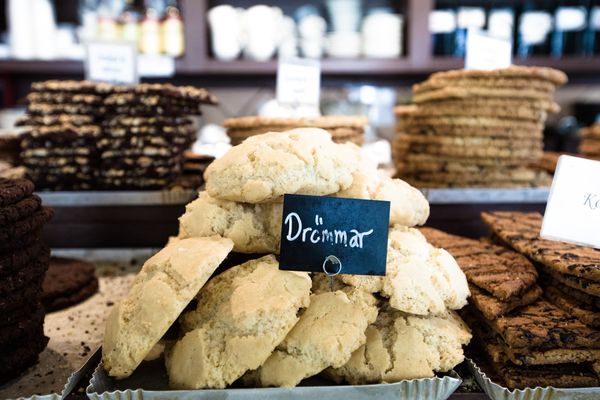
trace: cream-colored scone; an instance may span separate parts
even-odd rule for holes
[[[185,335],[167,351],[166,364],[171,386],[179,389],[224,388],[239,378],[247,371],[257,369],[272,353],[298,321],[298,311],[309,305],[311,281],[307,273],[278,270],[278,261],[270,255],[234,267],[215,277],[199,292],[197,308],[183,315],[180,320]]]
[[[464,360],[462,345],[467,345],[471,338],[469,329],[455,312],[449,311],[441,315],[428,317],[410,316],[385,306],[381,311],[375,323],[367,328],[367,343],[354,352],[350,360],[341,368],[328,368],[325,374],[339,383],[344,382],[357,385],[385,382],[391,383],[406,379],[414,379],[432,377],[435,372],[446,372]]]
[[[359,155],[355,146],[334,144],[328,131],[315,128],[301,128],[283,132],[272,132],[251,137],[231,149],[222,157],[214,161],[205,172],[206,189],[211,197],[240,202],[255,203],[276,201],[284,194],[328,195],[347,188],[352,184],[352,174],[357,168],[356,159]]]
[[[393,179],[383,173],[377,169],[377,164],[363,155],[361,155],[359,161],[359,168],[354,172],[352,185],[346,189],[339,192],[334,195],[336,197],[361,199],[390,201],[390,225],[416,226],[424,224],[429,216],[429,203],[421,191],[413,187],[407,183],[399,179]]]
[[[310,305],[301,316],[298,322],[283,341],[255,374],[257,384],[263,386],[294,387],[303,379],[317,374],[329,367],[341,367],[349,360],[353,352],[366,342],[365,331],[368,325],[376,320],[378,310],[376,306],[366,307],[356,304],[342,291],[336,291],[312,295]]]
[[[452,256],[444,250],[435,248],[428,243],[423,235],[416,229],[399,226],[395,226],[389,230],[386,276],[382,277],[353,275],[340,275],[340,279],[345,283],[372,293],[379,293],[388,298],[391,306],[396,309],[407,313],[419,315],[442,314],[448,309],[459,309],[466,305],[467,298],[470,294],[466,278],[464,274]]]
[[[218,234],[234,241],[234,250],[243,253],[279,253],[283,207],[283,203],[270,203],[256,204],[240,203],[212,198],[205,192],[200,192],[200,197],[187,205],[185,214],[179,219],[180,223],[179,237],[194,237]]]
[[[231,240],[215,236],[200,238],[189,238],[173,242],[145,262],[126,298],[113,308],[107,320],[102,351],[103,366],[111,377],[122,378],[129,376],[158,342],[232,249],[233,244]]]

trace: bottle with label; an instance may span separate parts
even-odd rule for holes
[[[98,7],[97,15],[98,19],[97,24],[98,34],[98,38],[102,40],[112,41],[117,40],[120,38],[119,26],[117,21],[119,13],[117,10],[118,7],[117,2],[112,2],[108,0],[102,0]]]
[[[135,8],[135,0],[127,0],[124,8],[119,17],[119,21],[121,34],[121,39],[127,41],[138,43],[139,37],[139,21],[140,15],[139,11]]]
[[[515,21],[514,9],[510,7],[504,7],[500,8],[493,8],[488,11],[488,23],[487,32],[489,36],[508,41],[512,43],[513,41],[514,19]]]
[[[464,57],[466,52],[466,47],[467,33],[469,29],[481,30],[485,27],[486,21],[486,13],[484,7],[459,7],[457,11],[457,27],[455,37],[455,51],[454,55],[458,57]]]
[[[184,23],[177,0],[170,0],[166,8],[164,17],[161,24],[161,29],[162,51],[166,54],[175,57],[180,57],[185,53],[185,48]]]
[[[584,39],[588,16],[588,7],[585,5],[586,1],[563,0],[559,2],[554,15],[554,31],[552,35],[552,44],[551,53],[553,57],[575,56],[584,54]]]
[[[139,47],[140,53],[155,55],[161,53],[160,16],[160,10],[156,7],[160,5],[154,1],[146,1],[144,14],[140,22],[139,39]]]
[[[517,55],[522,58],[540,55],[549,55],[551,46],[551,33],[553,25],[553,16],[551,6],[547,4],[530,1],[526,1],[523,7],[519,18],[518,29],[518,36]]]
[[[452,56],[455,52],[455,37],[457,24],[456,21],[456,13],[453,9],[445,8],[443,9],[436,9],[431,12],[429,18],[429,28],[432,39],[432,51],[435,56]]]

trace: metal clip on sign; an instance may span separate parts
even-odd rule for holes
[[[342,264],[338,257],[337,257],[333,255],[328,255],[325,259],[322,265],[323,270],[325,274],[329,277],[330,281],[330,290],[334,291],[333,290],[333,277],[341,273],[342,268]],[[337,269],[333,272],[328,269],[328,263],[331,263],[333,265],[337,265]]]

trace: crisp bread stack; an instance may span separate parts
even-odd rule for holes
[[[28,104],[26,117],[18,124],[28,126],[21,143],[22,150],[21,155],[28,176],[36,185],[37,189],[75,190],[90,189],[94,186],[94,175],[97,163],[98,151],[96,144],[101,133],[98,122],[104,110],[103,99],[111,89],[110,85],[100,84],[84,81],[46,81],[32,84],[32,91],[27,97]]]
[[[531,304],[519,307],[495,319],[489,319],[483,310],[474,303],[464,316],[474,330],[479,342],[486,352],[493,366],[509,387],[517,388],[543,384],[566,387],[598,386],[598,380],[590,364],[600,361],[600,251],[594,249],[561,242],[539,239],[542,217],[539,213],[502,212],[482,213],[483,220],[493,232],[493,240],[527,257],[537,269],[540,278],[538,282],[543,290],[542,298]],[[521,275],[514,273],[513,279],[522,284]],[[553,380],[546,379],[552,376]]]
[[[41,240],[40,235],[43,225],[51,219],[53,211],[42,206],[40,198],[32,194],[34,187],[32,182],[24,179],[13,180],[0,178],[0,316],[0,384],[13,378],[37,362],[38,355],[46,346],[48,339],[44,335],[43,329],[45,312],[41,300],[41,287],[49,262],[50,250]]]
[[[493,320],[509,313],[519,307],[533,303],[541,296],[542,290],[537,284],[538,274],[534,266],[526,257],[507,248],[480,240],[465,238],[431,228],[422,228],[421,231],[429,241],[435,246],[443,248],[452,254],[468,279],[471,296],[468,302],[488,320]]]
[[[395,111],[401,122],[393,145],[398,176],[419,187],[518,187],[545,186],[551,184],[550,176],[544,171],[529,166],[542,158],[544,124],[548,112],[556,112],[560,107],[552,100],[555,89],[566,82],[566,75],[556,69],[512,66],[505,69],[489,71],[459,70],[436,73],[423,83],[413,86],[413,100],[415,104],[412,108],[401,107]]]
[[[195,130],[187,116],[200,114],[200,104],[216,104],[216,98],[203,89],[186,86],[177,87],[170,84],[141,84],[134,87],[126,87],[92,83],[87,81],[51,81],[33,83],[32,91],[28,96],[28,114],[18,124],[29,127],[21,143],[21,155],[29,177],[34,181],[38,189],[63,190],[106,189],[155,189],[168,187],[181,173],[183,151],[188,148],[194,137]]]
[[[579,153],[589,158],[593,159],[600,160],[600,122],[591,126],[584,128],[580,129],[581,139],[579,149]]]
[[[160,189],[166,187],[182,174],[183,153],[195,139],[196,130],[188,116],[201,114],[200,104],[216,104],[217,99],[205,90],[191,87],[178,87],[168,84],[141,84],[133,88],[119,91],[107,97],[104,103],[107,109],[107,115],[103,122],[103,138],[99,141],[100,152],[100,166],[98,182],[102,188],[113,189]]]
[[[304,127],[313,127],[325,129],[331,134],[334,142],[339,143],[350,142],[359,145],[364,144],[364,130],[369,121],[366,117],[354,116],[327,116],[312,118],[279,118],[252,116],[233,118],[224,121],[223,125],[227,129],[227,133],[231,140],[231,144],[235,146],[249,137],[269,132],[277,132]]]

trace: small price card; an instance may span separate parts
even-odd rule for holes
[[[600,248],[600,162],[571,156],[561,156],[558,162],[545,213],[540,236],[545,239],[563,241]]]
[[[300,106],[313,106],[318,107],[320,98],[320,78],[321,72],[319,60],[303,59],[293,58],[295,59],[283,59],[279,61],[277,75],[276,95],[279,103],[283,105],[287,105],[295,107]]]
[[[467,36],[465,62],[465,69],[490,70],[509,67],[512,61],[512,45],[510,41],[490,36],[476,29],[469,29]]]
[[[86,79],[93,81],[119,84],[132,85],[139,83],[139,78],[137,66],[137,46],[134,42],[90,41],[86,43],[86,52],[85,63]]]
[[[284,201],[280,256],[280,269],[313,272],[324,272],[331,274],[385,275],[386,268],[390,202],[384,201],[377,201],[301,195],[284,195]]]

